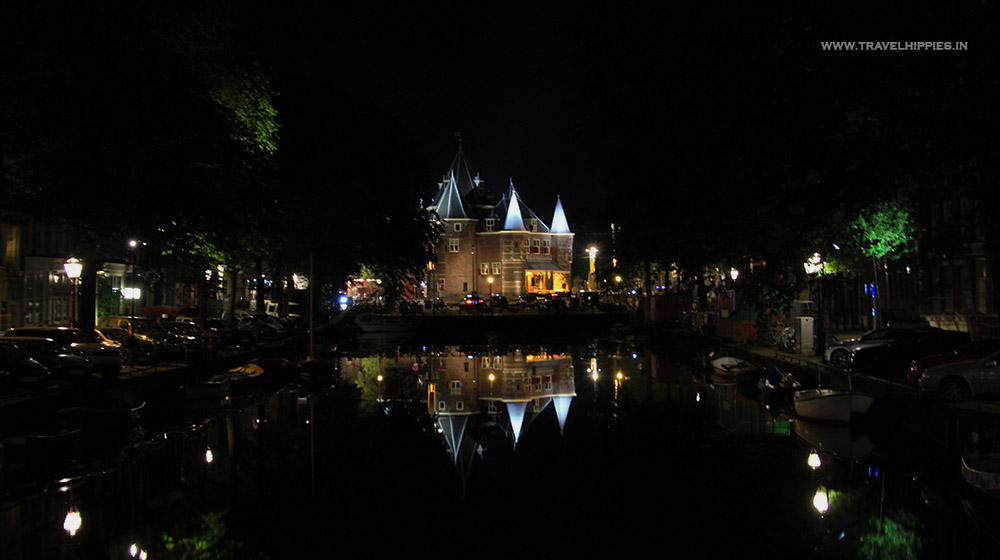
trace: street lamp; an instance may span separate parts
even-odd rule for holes
[[[71,302],[71,309],[70,324],[71,328],[77,327],[76,318],[76,305],[78,281],[82,272],[82,264],[78,259],[71,257],[63,265],[65,273],[72,283],[73,287],[73,292]]]
[[[492,288],[494,281],[494,277],[490,275],[487,279],[488,285],[489,283],[490,297],[490,302],[492,305],[492,297],[493,293]]]
[[[819,253],[815,253],[803,263],[805,272],[811,280],[817,276],[820,276],[817,283],[817,323],[816,327],[817,343],[817,354],[820,356],[825,356],[826,342],[823,311],[822,286],[822,273],[824,270],[824,263],[822,257]]]
[[[734,283],[736,282],[740,274],[740,271],[734,268],[731,268],[730,273],[729,273],[731,278]]]
[[[588,291],[595,291],[596,287],[595,258],[598,251],[596,247],[592,246],[587,249],[587,253],[589,254],[589,262]]]
[[[139,241],[134,239],[129,239],[128,246],[132,255],[132,262],[130,268],[130,289],[124,291],[126,299],[130,299],[130,311],[129,332],[130,338],[134,338],[135,304],[135,300],[138,299],[135,286],[135,268],[137,257],[137,249],[139,245]]]

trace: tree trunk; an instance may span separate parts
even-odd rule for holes
[[[256,279],[255,302],[256,312],[265,312],[265,289],[263,269],[263,258],[259,256],[256,260]]]
[[[284,278],[281,269],[280,263],[276,263],[272,270],[273,285],[272,286],[272,302],[276,304],[276,311],[280,317],[287,314],[284,308]]]
[[[231,323],[235,323],[235,315],[239,272],[238,268],[234,267],[227,273],[226,284],[226,300],[223,317]]]

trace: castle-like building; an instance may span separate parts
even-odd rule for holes
[[[427,297],[457,301],[474,292],[487,299],[490,294],[500,294],[513,301],[523,294],[545,294],[571,291],[571,267],[573,255],[573,235],[569,228],[559,196],[549,226],[526,206],[511,181],[509,187],[501,195],[489,194],[478,173],[474,173],[460,145],[459,149],[432,202],[427,208],[439,221],[442,229],[435,262],[428,265]]]

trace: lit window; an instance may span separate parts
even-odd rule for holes
[[[483,275],[488,275],[489,273],[490,267],[489,263],[480,263],[480,274]]]
[[[456,253],[460,252],[460,240],[456,238],[450,238],[449,241],[449,252]]]
[[[492,263],[492,273],[495,275],[500,275],[501,273],[501,263],[499,262],[496,262]]]

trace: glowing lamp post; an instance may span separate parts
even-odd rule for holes
[[[734,268],[731,268],[730,273],[729,273],[731,278],[734,283],[736,282],[740,274],[740,271]]]
[[[136,254],[139,245],[139,241],[132,239],[127,242],[132,255],[132,261],[130,269],[130,280],[131,288],[123,290],[123,294],[125,298],[130,300],[130,310],[129,333],[130,338],[134,337],[135,301],[138,297],[138,290],[135,286],[135,267],[137,258]]]
[[[822,292],[822,279],[820,278],[817,283],[817,319],[816,323],[817,335],[817,354],[821,356],[825,355],[826,342],[824,324]],[[810,279],[821,276],[824,270],[824,264],[822,257],[819,253],[814,253],[808,260],[803,263],[804,270]]]
[[[596,254],[598,251],[596,247],[592,246],[587,249],[587,253],[589,254],[589,270],[587,286],[589,291],[596,291],[596,281],[595,262]]]
[[[76,319],[76,305],[78,281],[81,275],[83,266],[79,260],[71,257],[63,265],[65,273],[72,283],[73,287],[73,292],[71,302],[71,307],[70,326],[74,328],[77,326]]]
[[[82,518],[80,512],[73,507],[66,515],[64,519],[63,528],[70,536],[74,536],[78,532],[82,525]]]
[[[492,302],[492,297],[493,293],[492,289],[494,281],[494,277],[490,275],[487,279],[488,285],[489,283],[490,299],[491,304]]]

